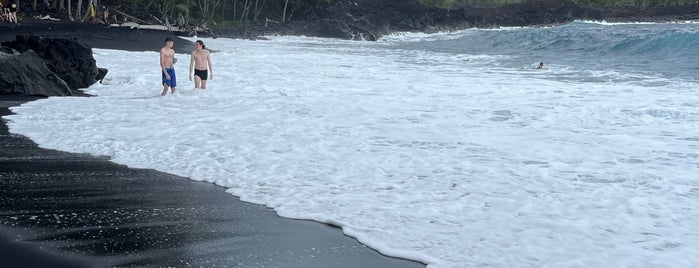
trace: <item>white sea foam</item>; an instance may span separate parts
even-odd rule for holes
[[[478,30],[475,29],[462,29],[464,30],[448,31],[441,31],[434,33],[412,32],[398,32],[386,35],[382,37],[377,41],[381,43],[385,42],[387,43],[400,42],[419,42],[441,40],[450,40],[462,38]]]
[[[672,21],[654,22],[643,22],[639,21],[631,22],[633,21],[625,22],[609,22],[605,20],[576,20],[576,22],[602,25],[607,26],[630,25],[642,25],[665,24],[695,24],[699,23],[699,21],[691,20],[676,20]]]
[[[516,31],[526,29],[530,29],[533,27],[528,27],[513,26],[511,27],[499,27],[487,29],[483,29],[473,28],[450,31],[441,31],[433,33],[415,32],[397,32],[382,36],[377,42],[381,43],[410,42],[424,42],[446,40],[451,40],[463,38],[479,31]],[[543,27],[536,27],[539,28],[549,28],[553,26],[545,26]]]
[[[642,22],[638,21],[634,22],[628,21],[630,22],[609,22],[605,20],[576,20],[576,22],[587,23],[592,24],[596,24],[608,26],[625,25],[641,25],[664,24],[694,24],[699,23],[699,21],[689,20],[677,20],[673,21],[655,22]]]
[[[625,25],[641,25],[656,24],[656,22],[609,22],[605,20],[576,20],[576,22],[592,24],[604,25],[606,26]]]
[[[42,147],[110,156],[116,162],[135,167],[155,169],[221,185],[244,200],[267,205],[285,217],[316,220],[342,226],[343,231],[385,254],[423,261],[431,267],[698,267],[699,263],[699,102],[695,83],[665,81],[660,87],[619,80],[593,83],[567,82],[556,69],[539,72],[528,70],[503,70],[474,67],[473,62],[438,53],[397,51],[378,43],[279,37],[269,41],[203,40],[213,50],[214,76],[207,91],[195,90],[186,78],[187,55],[178,55],[179,93],[159,98],[161,88],[157,53],[95,50],[98,65],[110,69],[104,84],[90,87],[93,98],[60,97],[37,101],[13,108],[17,115],[8,116],[10,131],[28,136]]]

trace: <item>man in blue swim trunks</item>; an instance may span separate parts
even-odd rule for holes
[[[163,96],[167,94],[168,88],[170,88],[173,94],[176,90],[176,79],[174,67],[175,58],[174,57],[175,53],[173,49],[174,40],[170,38],[165,38],[165,45],[160,51],[160,62],[162,74],[162,83],[164,88],[161,94]]]

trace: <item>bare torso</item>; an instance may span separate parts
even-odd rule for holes
[[[209,51],[204,49],[200,50],[196,50],[192,53],[192,57],[194,61],[194,68],[198,70],[207,70],[208,68]]]
[[[160,52],[161,58],[161,64],[162,68],[173,68],[173,61],[175,53],[173,49],[167,47],[163,47]]]

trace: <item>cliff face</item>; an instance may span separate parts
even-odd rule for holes
[[[319,9],[283,24],[273,23],[266,26],[263,32],[293,35],[300,35],[349,39],[374,40],[385,34],[397,31],[427,31],[431,29],[440,27],[450,20],[450,11],[442,9],[425,7],[416,0],[335,0],[329,2],[323,9]],[[457,19],[453,22],[458,24]],[[251,29],[259,31],[262,29]]]
[[[699,19],[699,2],[686,5],[651,6],[645,7],[632,7],[600,8],[598,9],[604,19],[615,21],[676,21],[695,20]]]
[[[264,26],[254,26],[246,29],[246,35],[253,35],[257,33],[313,36],[361,40],[375,40],[388,33],[400,31],[412,31],[429,32],[477,27],[486,28],[505,26],[525,26],[558,24],[570,22],[576,19],[646,21],[671,20],[687,20],[699,18],[699,4],[658,7],[623,7],[601,8],[589,6],[581,6],[571,1],[533,1],[496,7],[461,7],[457,9],[446,9],[427,7],[416,0],[330,0],[326,6],[288,23],[274,23]]]
[[[450,11],[425,7],[415,0],[363,0],[353,1],[341,0],[335,2],[322,14],[317,22],[319,26],[317,35],[322,36],[357,39],[374,40],[387,33],[398,31],[427,31],[447,23],[450,19]]]
[[[326,9],[311,16],[318,19],[290,22],[292,26],[287,29],[293,34],[295,29],[300,29],[299,25],[304,25],[302,34],[315,36],[353,39],[374,40],[385,34],[398,31],[414,31],[431,32],[441,30],[459,29],[475,27],[519,26],[564,23],[569,22],[577,18],[601,18],[601,13],[595,10],[580,7],[569,1],[545,1],[508,5],[496,8],[463,8],[450,10],[424,6],[416,0],[337,0],[328,5]]]

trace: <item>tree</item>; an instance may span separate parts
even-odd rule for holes
[[[258,21],[259,16],[262,12],[264,10],[263,6],[264,7],[266,0],[262,0],[261,4],[260,2],[259,4],[259,0],[255,0],[255,8],[254,12],[253,21]]]
[[[215,12],[221,3],[221,0],[197,0],[197,7],[198,7],[202,17],[207,23],[210,23],[215,22],[214,18]]]
[[[243,22],[246,18],[250,8],[251,7],[253,3],[249,0],[245,0],[245,2],[243,6],[243,11],[241,12],[240,23],[244,23]]]
[[[71,4],[72,0],[66,0],[68,1],[67,8],[68,12],[68,16],[71,21],[74,21],[74,19],[72,15],[72,9]]]
[[[82,22],[83,20],[83,18],[81,14],[82,8],[82,0],[78,0],[76,10],[76,14],[78,17],[78,21]]]
[[[177,10],[180,18],[178,24],[181,25],[187,25],[189,24],[190,16],[190,11],[189,7],[184,4],[178,4],[176,5],[175,6],[175,10]],[[183,13],[184,15],[184,16],[182,15]]]
[[[282,22],[286,22],[286,14],[288,6],[289,0],[285,0],[285,2],[283,10],[283,15]]]

